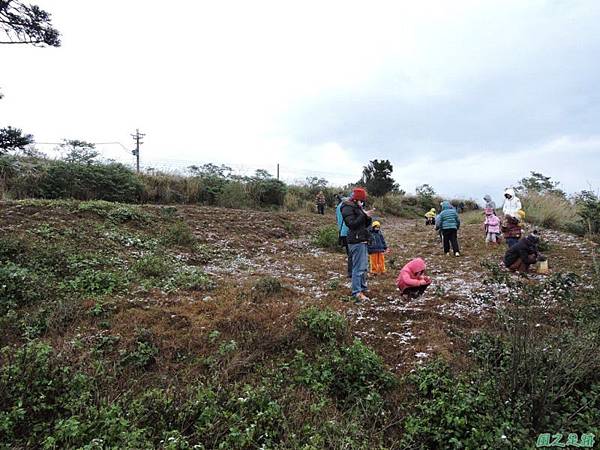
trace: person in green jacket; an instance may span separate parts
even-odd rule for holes
[[[442,210],[436,217],[435,224],[436,230],[441,230],[443,241],[443,247],[445,255],[449,255],[450,245],[452,246],[452,251],[456,257],[460,256],[458,238],[457,234],[460,227],[460,220],[457,212],[447,200],[441,203]]]

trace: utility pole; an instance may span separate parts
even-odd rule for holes
[[[136,143],[136,147],[132,152],[133,155],[136,156],[136,168],[138,174],[140,171],[140,144],[142,144],[141,139],[146,135],[139,132],[139,129],[136,129],[136,133],[131,135],[134,140]]]
[[[277,164],[277,180],[279,180],[280,176],[280,167],[278,162]]]

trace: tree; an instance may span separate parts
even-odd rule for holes
[[[13,128],[9,126],[8,127],[0,129],[0,155],[4,154],[9,151],[19,150],[23,150],[29,145],[33,143],[33,136],[30,134],[23,134],[22,130],[17,128]]]
[[[425,210],[428,210],[435,207],[434,197],[436,193],[434,189],[428,184],[424,184],[416,187],[416,192],[417,202],[420,207]]]
[[[314,194],[326,188],[329,182],[325,179],[324,178],[312,177],[306,177],[306,185],[311,193]]]
[[[59,149],[64,156],[63,158],[66,162],[80,164],[92,164],[97,156],[99,156],[99,152],[95,148],[95,144],[79,140],[71,140],[63,139],[64,143],[59,145]]]
[[[560,189],[558,188],[559,182],[551,181],[551,177],[547,177],[540,173],[532,171],[530,176],[522,179],[516,189],[520,192],[526,194],[530,192],[534,192],[542,195],[547,194],[556,195],[562,197],[566,197],[565,193]]]
[[[369,162],[369,164],[363,168],[363,174],[361,179],[358,184],[364,186],[371,195],[376,196],[382,196],[394,190],[398,190],[398,187],[391,175],[393,168],[389,160],[378,160],[376,159]]]
[[[51,19],[51,15],[37,6],[13,0],[0,0],[0,33],[4,34],[6,40],[0,40],[0,44],[29,44],[37,46],[47,46],[58,47],[61,45],[60,38],[60,33],[52,26]]]
[[[223,178],[227,178],[231,175],[232,169],[229,167],[224,165],[218,166],[212,163],[208,163],[201,166],[192,165],[188,167],[188,171],[192,174],[190,175],[205,178],[210,177]]]

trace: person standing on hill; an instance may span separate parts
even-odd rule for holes
[[[501,231],[501,226],[500,219],[494,214],[494,210],[491,208],[485,208],[485,220],[483,224],[483,228],[486,234],[485,240],[486,244],[497,244],[497,238]]]
[[[375,210],[364,211],[363,207],[367,197],[367,192],[362,188],[354,188],[351,198],[343,203],[341,208],[341,212],[344,222],[349,229],[347,239],[349,250],[352,260],[352,295],[359,301],[368,301],[369,299],[364,293],[367,289],[367,282],[366,278],[368,267],[368,243],[370,235],[368,228],[372,223],[371,216]]]
[[[324,212],[326,203],[326,199],[324,194],[323,191],[319,191],[319,192],[316,197],[316,201],[317,209],[319,214],[324,215]]]
[[[368,244],[368,250],[370,266],[370,274],[376,275],[386,273],[385,260],[385,253],[388,253],[388,247],[381,229],[381,224],[378,220],[372,221],[372,226],[370,234],[370,240]]]
[[[483,198],[485,202],[485,209],[491,209],[493,212],[493,214],[496,214],[495,209],[496,211],[496,205],[489,194],[486,194]]]
[[[449,255],[450,245],[452,246],[452,251],[456,257],[460,256],[459,246],[457,233],[460,226],[460,220],[457,212],[448,201],[443,201],[441,205],[442,211],[437,216],[435,222],[436,231],[441,229],[443,241],[443,247],[445,255]]]
[[[516,198],[515,192],[513,188],[507,188],[504,193],[505,198],[502,209],[505,216],[517,217],[518,211],[522,209],[521,201],[517,196]]]
[[[336,215],[338,227],[339,235],[339,244],[345,249],[347,256],[347,274],[348,278],[352,278],[352,257],[350,253],[348,244],[347,237],[349,230],[348,226],[344,222],[341,211],[341,209],[345,201],[349,199],[342,196],[342,193],[339,193],[339,202],[336,208]]]

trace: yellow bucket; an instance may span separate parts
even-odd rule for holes
[[[548,261],[546,260],[542,261],[538,261],[536,264],[536,272],[539,274],[544,274],[548,273],[549,270],[548,265]]]

